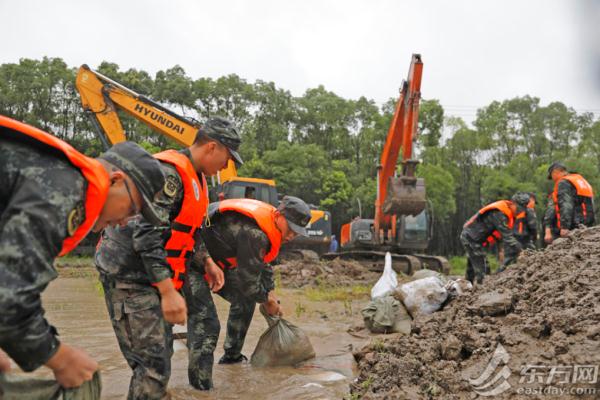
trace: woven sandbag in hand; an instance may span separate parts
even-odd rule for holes
[[[258,367],[275,366],[289,366],[297,364],[305,360],[315,357],[315,352],[306,333],[301,329],[280,317],[268,315],[265,309],[261,304],[260,311],[268,322],[269,327],[261,336],[251,357],[251,364]]]

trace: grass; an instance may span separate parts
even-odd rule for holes
[[[449,264],[450,262],[451,268],[450,275],[465,276],[467,265],[467,256],[454,256],[449,259]],[[495,255],[489,254],[486,256],[492,272],[495,272],[499,266],[498,260]]]
[[[61,277],[74,278],[87,278],[91,277],[96,278],[98,274],[94,266],[94,262],[92,257],[80,256],[64,256],[56,259],[54,263],[56,269]]]
[[[94,262],[93,257],[89,256],[73,256],[67,255],[65,256],[56,258],[55,262],[55,266],[58,268],[71,267],[75,268],[80,267],[94,267]]]
[[[369,296],[370,294],[371,287],[367,285],[355,285],[344,287],[334,287],[322,285],[317,285],[319,286],[306,288],[303,292],[309,301],[339,301],[348,302],[357,299],[363,299]]]

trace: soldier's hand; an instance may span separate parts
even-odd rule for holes
[[[82,350],[61,343],[57,351],[46,364],[53,372],[58,383],[65,388],[72,388],[81,386],[84,382],[89,381],[93,378],[93,374],[98,368],[98,363]]]
[[[11,367],[11,365],[10,360],[4,351],[0,350],[0,372],[6,372],[10,371]]]
[[[207,281],[208,285],[212,292],[217,292],[223,287],[225,278],[224,277],[224,273],[222,269],[218,267],[211,257],[207,257],[205,261],[205,269]]]
[[[272,316],[282,316],[283,314],[281,309],[280,302],[276,297],[273,291],[269,292],[269,293],[267,302],[263,303],[264,306],[267,313]]]
[[[183,297],[174,289],[165,293],[161,293],[161,307],[164,317],[166,321],[172,324],[185,324],[187,315],[187,309],[185,301]]]
[[[560,235],[561,237],[565,237],[568,236],[569,232],[569,230],[565,229],[560,229]]]

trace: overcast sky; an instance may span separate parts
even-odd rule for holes
[[[3,32],[0,49],[0,63],[17,62],[21,58],[61,57],[72,67],[85,63],[94,67],[104,60],[117,63],[122,69],[137,68],[151,73],[180,64],[191,78],[216,77],[234,73],[252,82],[257,79],[272,81],[296,95],[321,84],[338,95],[354,99],[364,96],[380,103],[397,95],[402,79],[406,77],[412,52],[422,54],[424,65],[422,92],[423,98],[440,100],[449,113],[470,118],[477,108],[490,102],[527,94],[540,97],[543,104],[559,100],[579,111],[590,110],[600,114],[600,0],[454,0],[450,1],[268,0],[168,1],[0,0]]]

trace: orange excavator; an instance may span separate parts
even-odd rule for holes
[[[341,227],[340,252],[323,254],[323,258],[330,259],[337,257],[357,260],[377,270],[382,269],[385,252],[391,252],[394,269],[409,274],[419,269],[426,268],[449,273],[449,264],[446,258],[422,254],[427,248],[432,232],[432,211],[427,202],[424,180],[415,176],[418,160],[413,159],[413,147],[417,134],[420,93],[423,65],[420,54],[413,54],[407,80],[403,82],[398,100],[378,166],[377,185],[377,195],[375,203],[375,215],[373,219],[365,219],[358,217]],[[402,149],[401,174],[397,175],[397,164],[401,148]]]

